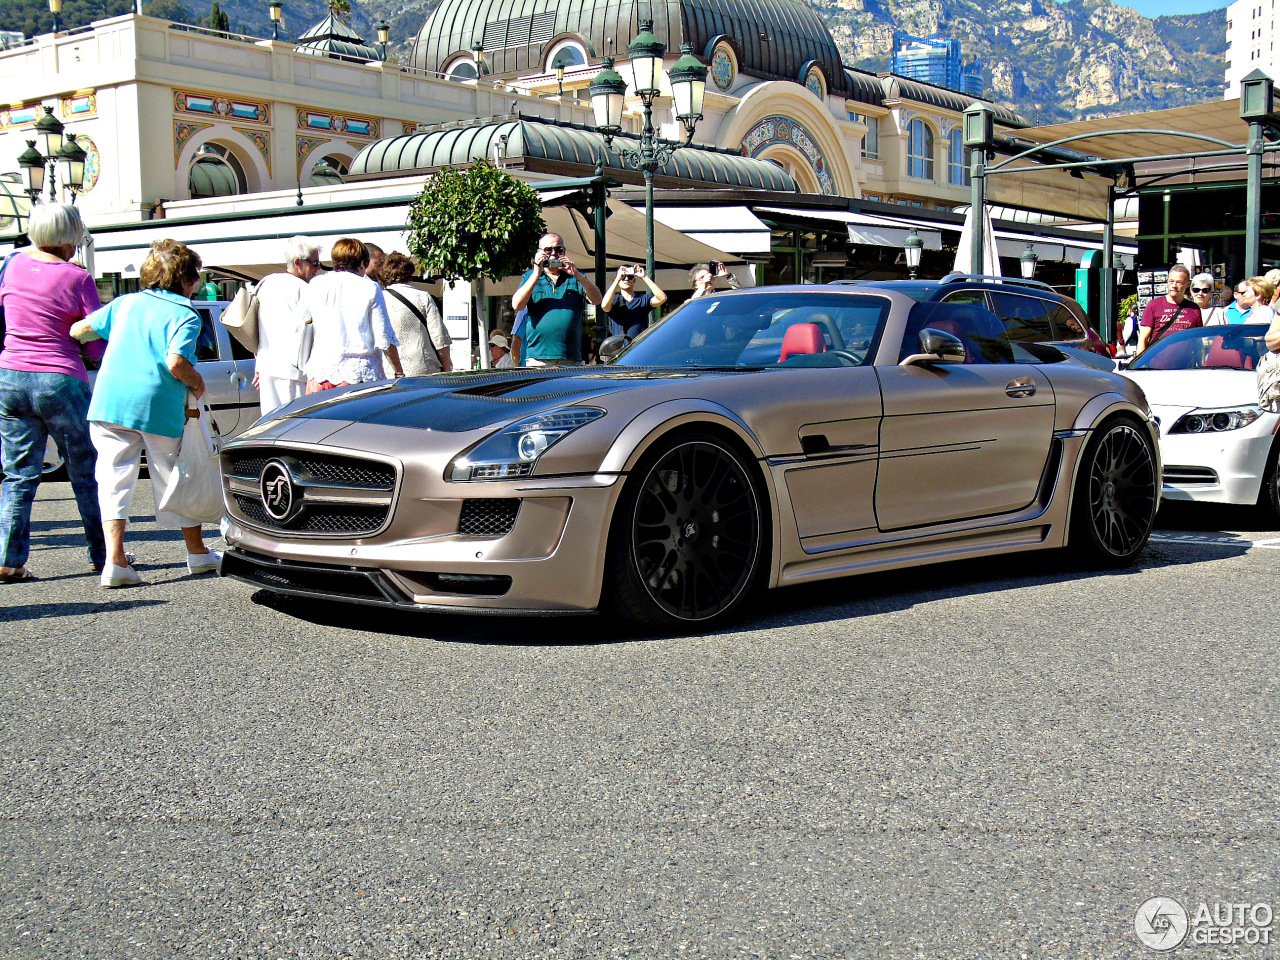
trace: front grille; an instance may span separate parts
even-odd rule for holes
[[[459,534],[468,536],[501,537],[509,533],[513,527],[519,511],[521,500],[517,498],[478,498],[464,500],[459,519]]]
[[[223,456],[224,483],[229,493],[228,504],[232,513],[252,525],[304,536],[358,537],[371,535],[381,530],[388,522],[396,483],[396,469],[390,464],[356,457],[306,450],[249,448],[231,451]],[[260,484],[264,468],[273,458],[285,462],[290,475],[295,507],[282,522],[269,515],[262,502]]]
[[[1216,472],[1210,468],[1191,466],[1165,466],[1162,473],[1163,483],[1187,485],[1201,484],[1210,485],[1215,485],[1220,481]]]

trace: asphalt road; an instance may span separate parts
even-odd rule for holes
[[[1042,555],[947,565],[819,584],[774,595],[742,626],[714,635],[655,641],[619,635],[597,618],[533,621],[404,616],[273,599],[239,583],[186,576],[179,540],[143,521],[129,531],[147,587],[105,592],[88,572],[68,485],[45,485],[35,512],[34,583],[0,587],[0,958],[843,957],[1157,957],[1135,939],[1135,909],[1157,894],[1196,904],[1269,902],[1277,911],[1280,649],[1275,612],[1280,531],[1260,531],[1248,510],[1168,511],[1141,565],[1118,574],[1080,572]],[[1175,953],[1209,957],[1229,950],[1187,943]],[[1245,946],[1231,955],[1276,956],[1280,947]]]

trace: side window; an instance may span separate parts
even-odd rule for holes
[[[219,360],[219,354],[216,330],[211,312],[207,309],[197,308],[197,312],[201,319],[201,329],[196,348],[196,362],[213,361]]]
[[[1041,342],[1054,340],[1053,329],[1046,311],[1046,302],[1037,297],[999,292],[993,292],[992,297],[996,314],[1003,324],[1009,339],[1014,342]]]
[[[952,303],[973,303],[985,305],[984,294],[981,290],[962,290],[955,293],[951,294],[944,298],[943,302]]]
[[[960,339],[965,348],[965,364],[1006,363],[1015,362],[1013,349],[998,319],[983,304],[950,302],[919,302],[912,307],[907,323],[901,348],[900,360],[917,351],[920,331],[928,327],[952,334]]]
[[[1087,335],[1084,327],[1073,311],[1064,302],[1053,305],[1051,316],[1057,329],[1057,339],[1082,339]]]

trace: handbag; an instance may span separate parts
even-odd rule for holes
[[[408,308],[417,318],[423,326],[426,334],[425,340],[435,356],[437,366],[443,371],[443,365],[438,350],[434,344],[430,328],[425,317],[419,308],[404,296],[388,287],[385,292],[393,296]]]
[[[157,508],[168,511],[202,524],[219,522],[224,514],[222,483],[218,459],[220,443],[211,433],[208,407],[204,400],[195,405],[195,417],[189,408],[177,458]]]
[[[1268,412],[1275,413],[1280,413],[1280,354],[1269,351],[1259,359],[1256,370],[1257,376],[1259,405]]]
[[[220,320],[234,338],[251,353],[256,354],[258,350],[258,322],[259,302],[255,288],[246,285],[241,287],[232,301],[222,313]]]

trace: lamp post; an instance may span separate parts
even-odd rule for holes
[[[382,60],[385,62],[387,58],[387,45],[389,41],[390,25],[385,19],[381,19],[376,26],[378,41],[381,46]]]
[[[990,107],[983,103],[974,103],[963,111],[963,130],[964,146],[969,149],[971,161],[971,213],[973,220],[970,273],[977,275],[982,274],[984,258],[985,192],[986,162],[994,142],[994,114]]]
[[[18,156],[17,161],[21,169],[25,186],[25,190],[33,204],[37,203],[43,190],[46,177],[46,159],[36,148],[36,142],[32,140],[27,140],[27,149]]]
[[[1020,257],[1020,270],[1022,278],[1028,280],[1034,279],[1038,263],[1038,257],[1034,250],[1032,242],[1028,242],[1024,251]]]
[[[63,143],[64,126],[53,114],[53,108],[46,105],[44,109],[44,116],[40,117],[34,126],[39,138],[43,140],[44,149],[43,154],[46,164],[54,163]],[[55,178],[49,176],[49,198],[52,202],[55,198]]]
[[[53,33],[56,37],[59,29],[59,17],[62,6],[62,0],[49,0],[49,8],[53,18]]]
[[[558,87],[558,96],[563,99],[563,81],[566,69],[571,59],[566,51],[562,50],[556,56],[551,65],[556,75]]]
[[[653,179],[656,171],[670,160],[675,151],[691,144],[697,123],[702,117],[707,68],[694,57],[692,43],[682,45],[682,55],[671,68],[669,76],[676,116],[685,128],[687,136],[683,144],[658,140],[652,121],[654,100],[660,95],[665,46],[652,32],[653,20],[645,20],[640,23],[641,31],[627,48],[636,95],[641,99],[644,120],[639,146],[617,144],[617,153],[633,160],[645,179],[646,253],[646,275],[653,276],[655,268]],[[589,91],[597,128],[603,134],[606,147],[613,150],[615,136],[620,133],[626,88],[625,80],[613,69],[613,57],[603,59],[603,69],[590,84]]]
[[[282,15],[282,5],[281,0],[272,0],[268,5],[270,18],[272,22],[273,32],[272,41],[278,41],[279,37],[279,26]]]
[[[472,49],[475,61],[477,75],[477,79],[483,79],[486,72],[484,57],[484,49],[482,43],[476,43]]]
[[[71,193],[71,202],[73,207],[84,182],[85,166],[87,155],[84,149],[79,146],[73,134],[67,134],[64,143],[57,156],[57,164],[60,180],[64,189]]]
[[[1240,115],[1249,125],[1249,136],[1246,148],[1248,163],[1246,196],[1245,277],[1255,276],[1259,273],[1263,144],[1264,125],[1275,118],[1273,99],[1274,83],[1262,70],[1256,69],[1241,80]]]
[[[913,226],[904,241],[905,260],[909,273],[909,278],[913,280],[917,278],[917,272],[921,262],[924,240],[918,233],[917,228]]]

